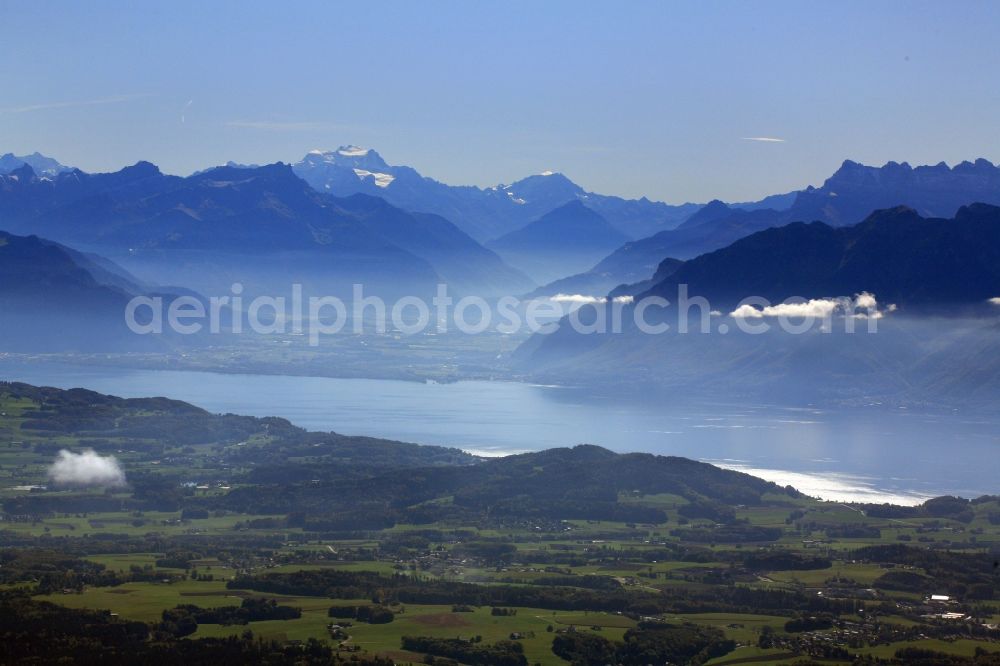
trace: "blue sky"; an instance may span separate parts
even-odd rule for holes
[[[5,55],[0,74],[0,152],[42,152],[87,170],[111,170],[146,158],[179,175],[230,159],[242,162],[296,161],[308,150],[352,143],[377,149],[390,163],[407,164],[448,183],[490,185],[553,168],[593,191],[671,201],[744,200],[819,183],[846,158],[878,165],[892,159],[916,164],[1000,156],[1000,2],[822,2],[450,2],[294,3],[256,7],[237,3],[0,2],[0,38]]]

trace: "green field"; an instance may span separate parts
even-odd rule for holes
[[[66,608],[111,611],[117,619],[145,622],[160,641],[249,635],[287,645],[314,639],[345,654],[386,655],[400,662],[423,662],[424,656],[400,649],[402,636],[480,640],[471,646],[514,640],[522,646],[528,664],[565,663],[552,649],[554,639],[620,649],[623,640],[639,641],[662,632],[729,652],[710,661],[712,664],[791,663],[809,656],[817,645],[834,645],[856,655],[890,658],[907,646],[971,657],[980,648],[1000,652],[1000,632],[975,626],[992,620],[1000,601],[992,554],[1000,547],[1000,500],[983,498],[975,503],[944,498],[931,512],[820,502],[758,481],[726,476],[726,483],[743,483],[748,503],[729,504],[703,496],[719,489],[714,476],[722,471],[697,471],[710,477],[697,493],[687,471],[680,479],[644,481],[660,490],[644,493],[627,486],[593,501],[561,473],[577,456],[599,456],[596,468],[588,461],[578,471],[584,476],[612,463],[595,449],[541,455],[541,462],[438,493],[433,486],[467,469],[485,469],[453,451],[328,434],[311,434],[278,422],[100,403],[46,405],[0,395],[0,594],[22,590]],[[59,447],[111,450],[129,470],[129,486],[122,488],[44,489],[46,466]],[[371,607],[394,613],[391,623],[338,620],[327,615],[331,605]],[[283,615],[262,615],[245,624],[220,625],[265,599]],[[928,620],[927,615],[956,610],[970,617],[950,624]],[[546,507],[553,485],[565,484],[556,514]],[[545,472],[544,455],[561,456],[544,481],[525,481]],[[22,423],[55,418],[60,427],[23,429]],[[924,601],[931,594],[951,593],[956,598],[944,606]],[[506,505],[510,486],[534,497]],[[629,479],[646,476],[651,459],[629,469]],[[334,639],[329,625],[352,622]],[[182,629],[176,617],[200,618]],[[492,614],[491,605],[510,609],[511,614]],[[600,517],[580,518],[582,506]],[[454,612],[451,601],[471,612]]]

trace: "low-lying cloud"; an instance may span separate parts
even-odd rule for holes
[[[875,296],[867,292],[863,292],[852,298],[824,298],[792,303],[782,303],[759,308],[748,304],[743,304],[730,313],[731,318],[756,319],[767,317],[805,318],[818,319],[826,318],[838,313],[861,319],[880,318],[887,312],[892,312],[897,308],[892,303],[883,311],[879,310],[879,305]]]
[[[579,294],[566,294],[560,293],[550,298],[553,302],[580,304],[599,304],[608,302],[608,298],[598,296]],[[614,297],[613,302],[626,304],[634,301],[634,296],[622,296]]]
[[[822,318],[830,315],[841,305],[841,301],[824,299],[812,299],[807,302],[799,303],[784,303],[765,307],[758,309],[751,305],[744,304],[732,312],[731,316],[739,318],[790,317]]]
[[[120,486],[125,485],[125,474],[116,458],[112,456],[101,456],[92,450],[88,449],[78,454],[64,449],[59,452],[55,461],[48,469],[48,476],[51,482],[56,485],[73,486]]]

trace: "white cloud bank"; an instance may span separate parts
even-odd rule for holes
[[[991,304],[1000,306],[1000,297],[996,297],[988,299],[988,302]]]
[[[607,303],[608,299],[604,297],[580,294],[567,294],[559,293],[549,299],[558,303],[586,304],[592,304]],[[628,296],[619,296],[614,298],[612,302],[621,303],[633,303],[634,296],[626,295]]]
[[[888,305],[884,312],[880,310],[875,296],[867,292],[863,292],[852,298],[834,298],[812,299],[804,302],[792,303],[784,303],[758,308],[748,304],[742,305],[730,313],[730,317],[746,319],[757,319],[765,317],[808,318],[821,319],[840,313],[861,319],[880,318],[887,312],[893,312],[897,307],[893,304]]]
[[[782,143],[786,141],[781,138],[761,136],[759,137],[743,137],[743,140],[748,141],[760,142],[769,143]]]
[[[92,450],[88,449],[80,453],[74,453],[64,449],[59,452],[55,462],[48,468],[48,476],[51,482],[57,485],[80,486],[121,486],[125,484],[125,474],[117,460],[112,456],[101,456]]]
[[[783,303],[758,309],[751,305],[744,304],[732,312],[731,316],[738,318],[791,317],[799,317],[822,318],[828,316],[842,304],[837,300],[819,299],[812,299],[807,302],[799,303]]]

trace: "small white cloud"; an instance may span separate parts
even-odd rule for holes
[[[55,485],[80,486],[121,486],[125,484],[125,475],[115,456],[101,456],[92,450],[88,449],[80,453],[74,453],[64,449],[59,452],[55,462],[48,468],[48,477]]]
[[[1000,306],[1000,297],[993,297],[988,300],[989,304],[996,305]]]
[[[560,293],[550,297],[550,300],[561,303],[584,304],[590,304],[607,303],[608,299],[604,297],[580,294],[566,294]],[[615,296],[611,301],[615,303],[629,304],[634,301],[634,297],[630,295]]]
[[[731,317],[744,319],[753,318],[760,318],[764,316],[762,311],[755,308],[749,304],[745,304],[740,306],[730,314]]]
[[[555,302],[576,303],[582,304],[595,303],[601,303],[606,302],[606,298],[596,296],[580,294],[566,294],[560,293],[551,297],[551,300]]]
[[[855,307],[867,309],[872,309],[877,307],[877,301],[874,295],[867,292],[862,292],[856,296],[854,303]]]
[[[749,141],[771,143],[782,143],[786,141],[781,138],[760,136],[758,137],[743,137],[742,140]]]

